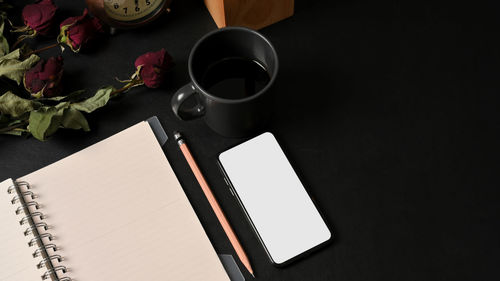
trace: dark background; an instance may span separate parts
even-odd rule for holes
[[[172,93],[188,81],[187,60],[190,49],[201,36],[216,27],[202,1],[181,0],[173,2],[172,13],[144,28],[119,33],[102,42],[98,49],[88,54],[74,54],[67,50],[62,54],[65,60],[65,85],[68,90],[86,88],[91,91],[108,84],[120,85],[113,78],[125,79],[134,72],[133,62],[139,54],[165,47],[177,61],[167,85],[160,89],[137,88],[107,106],[88,116],[92,130],[88,133],[62,130],[45,142],[9,136],[0,136],[0,179],[22,176],[90,145],[153,115],[157,115],[172,138],[173,129],[184,133],[194,154],[250,257],[258,280],[500,280],[499,182],[499,78],[500,73],[499,10],[496,5],[469,1],[465,4],[415,1],[316,1],[296,0],[296,11],[293,17],[261,30],[274,44],[280,58],[280,72],[275,87],[279,99],[269,129],[275,134],[335,233],[334,241],[325,248],[285,268],[275,268],[269,262],[236,203],[229,193],[215,164],[218,153],[244,140],[221,137],[208,129],[201,120],[183,122],[175,119],[169,105]],[[170,140],[164,150],[218,253],[234,253],[192,174],[174,142]],[[80,14],[84,6],[83,1],[56,1],[61,18]],[[53,38],[29,41],[32,46],[40,47],[53,43]],[[15,14],[28,1],[15,1]],[[41,54],[46,58],[57,53],[57,49]]]

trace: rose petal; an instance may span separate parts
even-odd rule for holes
[[[156,88],[160,86],[164,79],[165,73],[172,65],[172,58],[164,48],[156,52],[149,52],[142,55],[137,58],[134,64],[137,68],[141,67],[139,75],[142,80],[147,87],[152,88]]]
[[[45,35],[50,31],[50,28],[54,22],[54,18],[57,7],[53,4],[52,0],[44,0],[34,4],[27,5],[23,8],[22,15],[25,24],[35,30],[39,33]]]
[[[157,73],[152,65],[147,65],[142,67],[140,72],[140,76],[146,86],[150,88],[158,88],[161,84],[163,81],[163,76],[161,73]]]
[[[82,16],[69,18],[61,23],[61,28],[66,27],[66,33],[64,34],[67,41],[66,43],[71,45],[71,46],[74,51],[78,51],[82,46],[86,45],[96,39],[99,33],[104,32],[103,27],[99,20],[88,15],[88,11],[86,8]]]
[[[45,97],[51,97],[56,95],[61,92],[61,83],[60,83],[63,72],[63,60],[61,56],[57,57],[50,57],[47,61],[41,60],[32,68],[25,73],[24,80],[24,84],[26,89],[33,95],[38,93],[43,90],[42,95]]]

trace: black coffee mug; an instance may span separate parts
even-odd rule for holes
[[[271,89],[278,73],[278,60],[276,52],[269,40],[259,33],[250,29],[239,27],[226,27],[209,33],[200,39],[195,45],[191,51],[188,62],[189,75],[191,82],[179,89],[174,95],[171,102],[172,108],[176,116],[183,120],[187,120],[202,117],[210,128],[221,135],[231,137],[242,137],[253,133],[263,126],[269,117],[271,109],[272,93]],[[195,94],[197,104],[189,109],[182,105],[187,99]]]

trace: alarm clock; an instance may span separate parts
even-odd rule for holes
[[[168,12],[171,0],[86,0],[87,5],[91,13],[113,28],[131,28],[141,26],[151,22],[164,12]]]

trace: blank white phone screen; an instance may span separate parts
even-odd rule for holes
[[[274,263],[281,264],[314,247],[330,239],[331,234],[322,218],[282,150],[273,135],[267,132],[224,152],[219,155],[219,160],[241,204],[242,204],[269,256]]]

